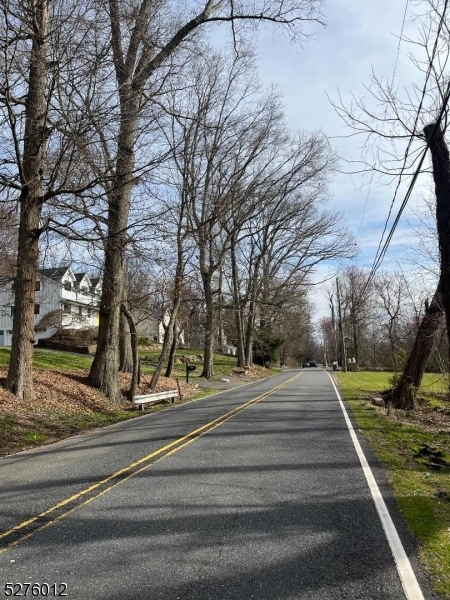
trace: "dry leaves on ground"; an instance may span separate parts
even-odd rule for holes
[[[267,376],[271,373],[264,367],[259,366],[255,365],[243,368],[239,367],[235,367],[231,372],[233,374],[239,375],[239,376],[243,375],[252,379],[262,378]]]
[[[88,428],[115,422],[126,417],[125,411],[131,411],[132,407],[125,395],[130,386],[130,374],[120,374],[120,385],[124,396],[121,407],[113,404],[99,391],[88,384],[87,374],[79,371],[69,372],[48,371],[39,369],[34,371],[35,394],[33,399],[19,400],[4,387],[7,370],[0,370],[0,456],[44,442],[54,441]],[[175,380],[162,377],[157,385],[157,391],[176,389],[178,384]],[[197,391],[196,387],[180,382],[180,389],[184,398],[193,397]],[[138,393],[149,393],[150,377],[144,377]]]
[[[409,414],[405,414],[405,411],[391,409],[390,413],[390,417],[394,420],[416,426],[422,430],[430,432],[450,434],[450,411],[448,410],[437,408],[433,410],[428,408],[426,409],[420,408]]]

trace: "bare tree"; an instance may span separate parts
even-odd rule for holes
[[[257,202],[261,200],[255,192],[275,151],[267,152],[269,141],[275,142],[279,127],[279,112],[273,97],[262,98],[257,95],[258,87],[247,56],[237,56],[229,61],[222,56],[212,53],[209,57],[197,63],[191,88],[183,104],[177,99],[177,110],[184,106],[184,114],[180,114],[172,124],[172,138],[170,142],[182,200],[186,205],[189,234],[197,246],[199,271],[202,282],[206,313],[203,376],[209,378],[213,372],[213,354],[216,331],[216,309],[221,296],[220,275],[225,257],[237,226],[252,216]]]
[[[375,290],[379,299],[381,311],[380,315],[382,320],[389,344],[391,356],[391,363],[394,371],[398,371],[400,365],[399,360],[399,353],[402,347],[401,341],[402,333],[402,324],[407,319],[405,301],[407,297],[405,277],[400,272],[392,273],[385,271],[377,276],[374,283]]]
[[[308,277],[322,261],[347,256],[354,257],[355,247],[352,237],[343,226],[340,215],[320,209],[320,203],[325,197],[325,186],[326,178],[333,164],[321,139],[304,134],[305,145],[301,144],[297,147],[293,164],[295,176],[289,171],[285,174],[292,180],[287,188],[280,187],[272,202],[266,204],[264,210],[246,226],[250,235],[244,239],[241,245],[242,258],[245,263],[245,276],[246,286],[241,303],[246,312],[245,355],[246,364],[251,363],[253,338],[257,320],[268,325],[272,318],[272,311],[279,312],[288,301],[293,291],[297,293],[308,285]]]
[[[20,215],[18,252],[17,261],[19,266],[16,276],[13,333],[10,366],[7,379],[7,387],[20,398],[30,398],[33,394],[33,387],[31,369],[34,338],[34,302],[40,228],[40,219],[43,197],[42,183],[41,178],[45,168],[46,123],[48,54],[47,40],[49,23],[48,4],[46,0],[39,2],[33,2],[22,12],[18,6],[18,23],[11,24],[10,15],[4,12],[2,50],[6,61],[9,53],[9,36],[20,33],[31,39],[31,48],[28,65],[28,87],[25,108],[25,130],[23,136],[23,155],[20,149],[20,135],[16,126],[16,115],[8,92],[4,97],[12,130],[16,138],[16,163],[19,168],[20,183],[16,183],[16,189],[20,190]],[[12,67],[8,64],[8,74]]]
[[[165,2],[155,4],[146,0],[130,4],[119,0],[109,0],[108,5],[114,66],[119,97],[119,127],[111,193],[108,198],[107,237],[105,241],[105,258],[104,281],[100,310],[99,341],[90,373],[90,381],[114,401],[118,401],[120,396],[117,384],[117,351],[119,312],[123,283],[123,258],[127,241],[127,231],[132,189],[135,183],[135,159],[137,126],[142,107],[145,101],[148,84],[193,34],[201,26],[207,23],[231,22],[236,23],[269,21],[289,28],[293,35],[302,35],[300,27],[305,20],[318,20],[317,8],[319,3],[315,0],[282,0],[276,3],[230,2],[206,0],[199,12],[189,14],[180,2],[178,14],[168,10],[169,4]]]
[[[413,45],[412,60],[422,81],[405,90],[396,89],[390,81],[383,81],[373,75],[367,100],[355,99],[352,107],[345,107],[342,102],[334,107],[354,132],[365,137],[364,169],[397,179],[397,186],[391,209],[392,210],[402,181],[409,181],[408,189],[384,244],[381,243],[372,272],[372,276],[382,260],[399,219],[412,193],[413,187],[422,172],[431,172],[434,180],[436,199],[436,216],[440,262],[439,282],[443,308],[446,316],[448,336],[450,320],[450,236],[448,198],[450,187],[450,162],[446,136],[448,125],[450,91],[448,67],[450,55],[448,17],[448,2],[444,0],[424,0],[414,4],[417,13],[415,17],[416,39],[404,38],[403,42]],[[426,161],[428,150],[431,155],[431,168]],[[409,357],[412,362],[421,362],[421,357]],[[375,100],[377,107],[372,106],[370,100]],[[417,352],[417,344],[412,351]]]
[[[69,175],[77,159],[71,156],[70,141],[64,133],[64,123],[59,120],[58,102],[54,95],[54,91],[66,75],[66,60],[68,52],[78,51],[80,41],[77,24],[83,22],[79,6],[74,2],[62,3],[48,0],[2,2],[0,17],[0,58],[2,65],[0,83],[0,109],[3,123],[2,142],[5,147],[0,166],[0,185],[9,199],[16,193],[20,211],[18,236],[17,267],[15,279],[14,316],[11,356],[6,385],[17,397],[24,398],[33,396],[32,365],[34,334],[34,303],[40,237],[46,226],[41,217],[44,205],[57,195],[66,195],[70,189],[74,194],[88,186],[84,182],[73,185]],[[61,44],[61,37],[67,36],[70,28],[73,42],[67,45]]]
[[[366,270],[355,266],[351,266],[343,272],[341,280],[342,309],[346,323],[345,328],[349,338],[348,350],[352,358],[355,358],[356,366],[360,365],[362,350],[361,346],[363,345],[371,311],[373,308],[373,286],[366,286],[366,282],[368,274]]]
[[[167,370],[166,375],[171,377],[178,337],[178,315],[182,297],[186,257],[185,239],[187,235],[186,218],[186,196],[181,189],[181,199],[178,214],[176,236],[176,263],[171,306],[169,320],[165,327],[163,343],[160,356],[153,374],[150,386],[152,390],[155,390],[163,367],[170,355],[169,364]]]

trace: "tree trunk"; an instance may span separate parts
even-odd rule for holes
[[[133,369],[133,362],[131,340],[131,336],[128,322],[123,312],[121,313],[119,327],[119,371],[122,372],[131,373]]]
[[[238,271],[236,257],[236,240],[233,238],[230,245],[231,264],[232,270],[232,281],[233,299],[236,334],[237,358],[237,366],[243,368],[245,364],[244,341],[242,310],[242,305],[239,292],[239,286]]]
[[[40,221],[43,203],[43,196],[41,179],[44,171],[46,142],[45,126],[47,117],[46,86],[48,64],[47,57],[48,11],[46,0],[36,0],[30,10],[32,14],[33,39],[30,57],[28,87],[25,115],[25,126],[21,175],[20,213],[18,247],[18,265],[15,284],[13,329],[11,355],[6,383],[6,387],[19,398],[25,399],[33,397],[32,362],[33,358],[35,293],[38,257],[38,243],[41,232]]]
[[[442,320],[441,285],[439,284],[431,302],[427,309],[420,325],[410,354],[399,382],[394,388],[383,392],[382,396],[386,401],[390,402],[394,408],[406,410],[414,410],[416,395],[421,383],[427,360],[432,350],[436,333]]]
[[[160,356],[154,373],[151,380],[150,387],[152,392],[155,390],[164,364],[173,347],[173,356],[171,352],[170,369],[170,377],[172,373],[177,345],[178,340],[175,339],[175,346],[173,338],[178,338],[177,323],[179,309],[181,301],[183,282],[185,264],[184,255],[184,243],[183,224],[185,216],[185,202],[183,196],[183,201],[180,210],[177,233],[177,261],[175,275],[172,307],[168,324],[165,330],[163,344]],[[169,364],[167,369],[169,372]]]
[[[124,311],[121,309],[119,325],[119,372],[133,373],[133,357],[131,335],[130,329],[127,318]],[[125,282],[124,285],[122,299],[122,305],[126,308],[128,304],[127,299],[127,286]]]
[[[245,366],[250,366],[253,361],[253,343],[255,324],[256,313],[255,312],[255,302],[251,301],[249,305],[249,312],[247,322],[246,332],[245,339],[245,353],[244,360]]]
[[[135,164],[134,147],[136,134],[137,116],[139,112],[140,90],[133,90],[129,84],[121,89],[121,119],[116,162],[116,174],[112,191],[109,196],[108,221],[108,236],[104,242],[105,254],[104,275],[99,314],[99,328],[97,349],[88,378],[92,385],[99,388],[112,401],[120,405],[121,396],[118,384],[118,346],[120,311],[125,277],[124,272],[124,253],[128,238],[127,229],[133,182],[133,172]]]
[[[154,372],[151,379],[150,386],[151,392],[154,392],[155,390],[165,362],[173,345],[174,331],[174,327],[175,323],[172,319],[173,313],[171,313],[170,319],[168,324],[165,329],[163,343],[161,352]]]
[[[178,333],[177,320],[181,297],[181,289],[177,292],[175,292],[175,297],[170,316],[169,322],[165,330],[163,344],[160,356],[154,373],[151,380],[150,387],[152,392],[155,390],[165,362],[166,362],[168,356],[170,357],[167,370],[170,374],[165,376],[170,377],[172,374],[174,364],[175,354],[178,343]]]
[[[138,351],[138,337],[135,320],[125,304],[121,304],[121,314],[126,318],[130,334],[130,343],[132,355],[132,375],[130,389],[128,395],[130,402],[136,394],[140,380],[140,363]]]
[[[223,272],[223,268],[221,264],[219,271],[218,291],[217,296],[218,300],[217,305],[217,313],[216,311],[217,319],[218,341],[218,347],[220,351],[223,351],[223,347],[225,343],[225,336],[223,324],[223,297],[222,292]]]
[[[359,366],[359,340],[358,331],[357,320],[355,316],[353,319],[353,337],[354,353],[355,363],[358,368]]]
[[[439,125],[433,123],[424,127],[424,134],[429,146],[432,158],[433,172],[433,176],[435,185],[436,201],[436,217],[440,255],[440,281],[442,300],[442,304],[445,314],[449,344],[449,354],[450,352],[450,200],[450,162],[449,151],[442,131]],[[447,356],[447,372],[450,364],[450,356]]]
[[[105,241],[105,260],[104,275],[99,313],[99,327],[97,349],[89,375],[89,379],[92,385],[98,388],[115,403],[120,404],[121,397],[118,385],[118,345],[120,310],[124,275],[122,258],[123,254],[115,248],[117,239],[113,237]]]
[[[177,321],[175,320],[173,327],[172,344],[170,350],[169,358],[167,367],[165,377],[171,377],[174,369],[175,358],[178,342],[178,330]]]
[[[397,372],[398,368],[398,363],[395,349],[396,347],[396,338],[394,333],[393,324],[391,320],[388,328],[388,332],[389,342],[391,353],[392,364],[394,372]]]
[[[209,379],[213,376],[214,340],[216,320],[215,317],[215,311],[211,277],[210,273],[203,272],[202,276],[205,298],[206,310],[205,329],[204,352],[203,370],[200,376]]]
[[[253,361],[253,345],[256,317],[258,293],[258,281],[260,265],[262,260],[262,252],[258,258],[257,258],[253,267],[253,272],[251,275],[251,280],[248,289],[248,295],[249,299],[247,320],[244,345],[244,360],[245,366],[250,366]]]

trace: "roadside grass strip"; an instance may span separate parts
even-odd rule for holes
[[[388,380],[391,374],[381,373],[337,373],[341,390],[352,411],[360,429],[367,439],[375,455],[385,469],[400,510],[411,531],[418,540],[420,556],[430,577],[431,586],[444,598],[450,599],[450,471],[446,465],[450,459],[450,437],[448,433],[421,428],[419,420],[415,421],[414,413],[407,414],[398,410],[396,418],[385,409],[376,408],[367,401],[367,396],[389,387]],[[429,376],[425,381],[425,389],[419,395],[425,395],[426,406],[434,406],[442,392],[438,385]],[[434,456],[442,456],[445,460],[442,467]]]
[[[150,467],[157,462],[175,453],[193,442],[200,437],[212,431],[224,423],[253,405],[263,400],[301,376],[300,372],[285,382],[258,396],[166,445],[108,476],[108,477],[69,497],[48,509],[33,517],[24,521],[0,534],[0,554],[29,538],[46,527],[64,518],[78,508],[89,503],[113,489],[113,488]]]
[[[387,540],[392,553],[405,595],[408,600],[424,600],[422,592],[402,543],[372,472],[360,444],[341,398],[332,377],[330,377],[342,410],[348,429],[362,468],[373,500],[378,514]]]

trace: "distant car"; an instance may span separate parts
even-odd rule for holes
[[[317,363],[314,361],[310,361],[309,363],[309,367],[317,367]]]
[[[307,362],[303,362],[305,363],[302,363],[302,368],[308,368],[310,365],[311,364]]]

